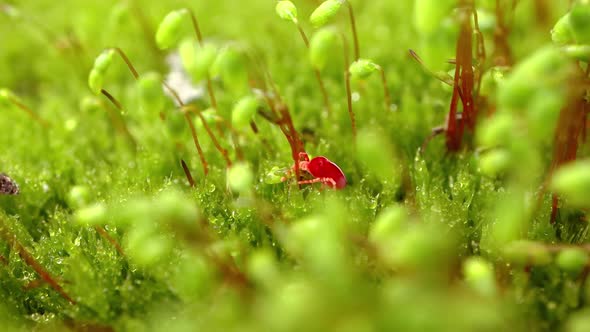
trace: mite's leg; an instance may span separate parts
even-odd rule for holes
[[[298,184],[305,184],[322,183],[332,188],[335,188],[336,186],[336,182],[331,178],[313,178],[315,179],[299,181]]]

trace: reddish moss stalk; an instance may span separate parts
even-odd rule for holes
[[[186,121],[190,129],[192,138],[200,159],[203,169],[204,175],[207,176],[208,174],[208,164],[205,157],[197,135],[196,129],[192,120],[190,116],[187,112],[183,112]],[[162,81],[164,86],[172,95],[175,99],[179,106],[183,107],[184,105],[183,101],[180,98],[177,92],[168,84],[164,81]]]
[[[360,49],[357,31],[356,28],[355,18],[354,13],[352,6],[348,0],[346,1],[345,1],[348,8],[351,27],[352,34],[353,38],[354,46],[355,61],[360,59]]]
[[[128,140],[131,145],[135,148],[138,145],[134,138],[131,134],[124,120],[106,108],[112,120],[116,127]],[[123,111],[122,105],[117,99],[104,89],[101,89],[101,93],[121,112]]]
[[[13,96],[9,95],[8,98],[10,102],[23,111],[35,121],[41,125],[42,126],[46,128],[50,127],[49,123],[43,119],[31,109],[29,107]]]
[[[214,133],[213,133],[206,120],[199,109],[198,109],[193,105],[186,105],[182,107],[183,112],[191,112],[196,114],[200,119],[205,129],[212,141],[214,145],[226,162],[228,169],[233,164],[229,158],[229,154],[227,150],[221,146]]]
[[[576,160],[580,141],[584,139],[587,123],[586,119],[587,115],[590,111],[590,106],[585,98],[586,94],[586,90],[577,86],[581,77],[576,77],[571,84],[570,93],[570,101],[561,111],[559,116],[554,139],[554,150],[550,173],[551,174],[561,166],[570,162]],[[552,207],[550,223],[555,223],[557,216],[559,198],[556,194],[552,194]],[[581,76],[582,82],[587,82],[588,78]]]
[[[388,85],[385,71],[380,65],[379,69],[382,83],[384,91],[384,100],[387,112],[390,109],[391,105],[391,96],[388,89]]]
[[[474,130],[475,125],[476,111],[473,98],[474,82],[474,76],[472,56],[472,40],[473,30],[470,20],[470,16],[472,9],[464,9],[461,18],[461,25],[456,52],[456,64],[452,97],[447,121],[446,134],[446,143],[448,151],[458,151],[461,146],[465,124],[470,130]],[[462,113],[458,113],[458,104],[460,98],[463,108]]]
[[[99,233],[100,236],[106,240],[112,245],[113,245],[119,254],[124,257],[125,255],[123,250],[121,246],[116,239],[115,239],[101,226],[95,226],[95,230]]]
[[[0,223],[0,237],[12,245],[12,246],[17,252],[23,261],[33,269],[39,276],[46,283],[72,305],[76,305],[77,303],[61,286],[51,274],[39,263],[17,239],[15,235],[10,233],[6,228],[2,220]]]
[[[135,80],[139,80],[139,75],[132,63],[123,50],[118,47],[113,47],[112,50],[116,51],[116,52],[122,59],[125,63],[135,79]]]
[[[181,159],[181,165],[186,176],[190,186],[194,188],[195,186],[195,182],[189,168],[188,167],[184,160]]]
[[[351,124],[352,131],[355,144],[356,144],[356,139],[357,133],[355,117],[352,104],[352,98],[351,83],[350,81],[351,75],[349,70],[350,62],[348,51],[348,43],[344,35],[341,35],[342,40],[343,44],[343,50],[344,64],[345,68],[344,73],[345,84],[347,99],[347,107]]]

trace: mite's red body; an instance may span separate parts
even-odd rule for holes
[[[334,163],[321,155],[310,160],[308,154],[302,151],[299,155],[299,169],[312,175],[315,179],[299,181],[298,184],[308,184],[321,182],[330,187],[336,189],[343,189],[347,183],[346,178],[342,170]]]

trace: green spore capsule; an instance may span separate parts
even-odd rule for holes
[[[219,75],[226,85],[235,93],[244,93],[248,87],[248,74],[243,56],[239,51],[231,47],[227,47],[219,52],[212,66],[211,73],[213,75]]]
[[[571,24],[570,17],[570,13],[563,16],[558,20],[554,26],[551,31],[551,37],[553,42],[557,44],[562,45],[574,43],[575,39],[573,30]]]
[[[572,29],[573,35],[575,39],[578,44],[586,44],[590,43],[590,4],[580,4],[575,6],[574,6],[570,13],[570,24]]]
[[[86,113],[90,113],[98,111],[101,107],[101,103],[99,99],[95,96],[91,95],[90,95],[83,97],[80,101],[79,106],[82,111]]]
[[[590,207],[590,160],[584,160],[580,161],[577,161],[559,168],[553,176],[551,186],[556,192],[564,197],[571,204],[582,208],[586,208]]]
[[[89,188],[85,186],[78,185],[71,188],[67,196],[67,200],[69,204],[72,208],[78,209],[84,207],[89,203],[90,199],[90,192]]]
[[[466,283],[472,288],[482,295],[489,296],[496,294],[496,284],[493,266],[481,257],[468,257],[463,264],[463,273]]]
[[[377,217],[369,233],[369,240],[374,243],[378,244],[390,241],[403,230],[407,226],[408,214],[406,208],[401,205],[394,205],[383,210]]]
[[[270,288],[275,285],[280,276],[278,266],[273,252],[267,249],[263,249],[254,252],[249,257],[247,264],[247,273],[255,282]]]
[[[161,75],[155,72],[150,72],[141,76],[138,81],[138,85],[139,95],[141,103],[144,108],[149,108],[156,111],[159,111],[163,109],[165,105],[165,97],[163,93],[162,84],[162,79]]]
[[[290,1],[279,1],[276,6],[275,9],[276,12],[279,17],[284,20],[293,22],[294,24],[298,24],[298,20],[297,9],[295,5]]]
[[[22,14],[20,10],[13,6],[9,4],[5,3],[1,4],[0,5],[0,12],[2,12],[10,18],[16,20],[16,19],[20,19],[22,18]]]
[[[247,96],[240,99],[234,107],[232,111],[232,124],[235,128],[240,129],[247,127],[255,114],[259,105],[257,98],[253,96]]]
[[[423,34],[430,34],[435,32],[440,25],[442,20],[451,13],[452,8],[456,5],[456,1],[446,0],[416,0],[414,3],[414,12],[413,19],[414,25],[419,32]]]
[[[88,84],[90,89],[94,94],[99,95],[101,92],[104,82],[104,74],[97,70],[93,68],[90,72],[88,78]]]
[[[102,225],[106,223],[107,215],[107,209],[105,205],[101,203],[98,203],[82,208],[76,211],[74,215],[74,220],[79,224],[87,226],[93,226]]]
[[[136,227],[130,230],[126,238],[126,251],[129,255],[131,260],[140,266],[147,267],[153,266],[162,261],[170,252],[173,246],[172,240],[168,237],[164,235],[156,228],[145,224],[143,225],[136,225]]]
[[[16,99],[16,95],[10,90],[5,88],[0,88],[0,103],[7,104],[11,103],[12,101]]]
[[[109,20],[111,24],[120,25],[128,21],[130,14],[130,12],[129,3],[125,2],[120,2],[113,6],[113,7],[109,16]]]
[[[184,229],[193,228],[198,221],[201,214],[196,204],[188,197],[179,191],[173,190],[167,190],[157,197],[153,204],[154,210],[157,211],[153,216],[160,219],[164,223],[183,227]]]
[[[579,274],[588,263],[589,259],[589,256],[587,252],[580,248],[568,248],[563,250],[557,255],[556,262],[557,266],[562,270],[575,276]]]
[[[170,12],[166,15],[158,27],[155,37],[157,46],[162,50],[167,49],[174,46],[179,40],[181,36],[182,22],[187,15],[188,15],[188,11],[185,9],[181,9]]]
[[[508,113],[499,113],[494,116],[486,120],[482,125],[480,130],[478,130],[477,136],[477,140],[480,145],[487,147],[491,147],[503,145],[509,143],[513,132],[514,132],[515,122],[512,115]]]
[[[486,71],[483,75],[481,84],[480,93],[485,96],[489,96],[495,94],[498,85],[504,80],[505,74],[509,68],[507,67],[493,67]]]
[[[325,28],[316,32],[312,37],[310,42],[309,55],[310,62],[313,67],[318,70],[322,70],[327,66],[328,61],[331,57],[336,45],[338,42],[338,35],[336,31],[332,28]]]
[[[498,93],[498,102],[499,108],[505,108],[509,110],[520,110],[527,109],[533,99],[541,93],[539,92],[556,94],[561,93],[561,82],[569,76],[571,71],[571,61],[556,47],[549,46],[540,49],[516,66],[513,70],[499,86]]]
[[[368,78],[370,76],[375,72],[380,70],[380,66],[370,60],[366,59],[359,59],[352,63],[349,68],[350,73],[353,78],[362,79]]]
[[[590,331],[590,308],[585,307],[580,310],[574,311],[568,318],[566,325],[566,329],[563,331],[572,332],[583,332]]]
[[[342,6],[345,0],[328,0],[325,1],[313,11],[310,17],[310,23],[316,28],[321,27],[328,23],[338,12]]]
[[[201,47],[197,47],[196,52],[194,59],[192,68],[187,68],[187,70],[192,77],[194,81],[199,81],[207,78],[218,53],[217,47],[211,44],[206,44]]]
[[[277,184],[282,182],[283,177],[285,177],[286,170],[281,168],[277,166],[273,166],[264,177],[264,182],[267,184]]]
[[[491,177],[493,177],[504,171],[505,171],[509,168],[511,161],[511,157],[509,152],[503,149],[497,149],[486,153],[480,158],[479,163],[480,168],[482,173]]]
[[[189,71],[189,68],[193,68],[195,66],[196,50],[196,43],[193,38],[188,38],[182,40],[179,45],[178,50],[182,64],[185,70]]]
[[[103,74],[107,71],[108,67],[112,64],[114,58],[115,52],[115,51],[111,49],[107,49],[107,50],[102,51],[99,55],[95,60],[93,68],[94,69]]]
[[[195,82],[197,82],[207,78],[217,57],[218,51],[217,47],[211,44],[206,44],[201,46],[192,39],[184,39],[179,46],[179,53],[184,68]]]
[[[227,182],[229,187],[234,191],[240,193],[245,193],[251,190],[252,188],[254,177],[253,173],[249,165],[245,163],[235,163],[232,167],[228,169],[227,178]]]

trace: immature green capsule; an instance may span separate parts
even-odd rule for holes
[[[514,132],[515,122],[512,116],[508,113],[498,113],[485,121],[477,133],[477,140],[479,145],[487,147],[492,147],[502,145],[509,142],[513,132]]]
[[[235,163],[232,167],[228,169],[227,177],[227,181],[229,186],[233,191],[241,193],[245,193],[252,189],[254,177],[253,173],[249,165],[245,163]]]
[[[99,99],[95,96],[93,96],[87,95],[80,100],[79,106],[82,111],[86,113],[89,113],[94,112],[100,110],[101,106],[101,104],[100,99]]]
[[[557,255],[556,262],[559,268],[568,273],[575,275],[579,274],[582,270],[588,263],[589,259],[589,256],[587,252],[580,248],[568,248],[563,250]]]
[[[129,231],[125,239],[126,251],[129,255],[131,260],[140,266],[149,267],[153,266],[164,259],[170,252],[173,246],[172,240],[168,237],[160,233],[158,229],[155,227],[144,224],[140,225],[137,225]]]
[[[276,184],[281,183],[284,176],[285,171],[277,166],[273,166],[264,177],[264,182],[267,184]]]
[[[157,46],[161,49],[167,49],[173,46],[177,43],[181,36],[182,22],[187,15],[188,15],[188,11],[185,9],[179,9],[181,10],[176,10],[169,13],[165,17],[161,22],[157,30],[156,35],[156,40]]]
[[[85,206],[89,203],[90,197],[90,192],[89,188],[85,186],[78,185],[71,188],[67,196],[67,200],[70,206],[77,209]]]
[[[363,79],[367,78],[375,72],[380,70],[380,66],[370,60],[366,59],[359,59],[352,63],[349,68],[350,75],[354,78]]]
[[[488,96],[493,95],[496,91],[497,87],[504,79],[505,74],[508,69],[507,67],[493,67],[487,71],[483,74],[482,79],[480,91],[481,95]]]
[[[102,51],[100,55],[96,58],[94,64],[93,69],[97,70],[100,73],[104,74],[112,63],[114,58],[115,52],[115,51],[111,49],[107,49],[103,51]]]
[[[256,97],[252,96],[248,96],[239,100],[232,110],[232,125],[236,128],[241,129],[248,126],[253,117],[256,113],[259,103]]]
[[[248,258],[247,267],[247,272],[251,279],[260,284],[269,287],[275,286],[280,274],[274,254],[271,250],[266,249],[262,249],[253,252]]]
[[[244,93],[248,86],[248,74],[243,56],[240,52],[233,48],[228,47],[220,51],[215,59],[211,69],[211,75],[219,75],[225,84],[235,93]]]
[[[206,44],[200,48],[200,46],[195,49],[195,53],[192,63],[192,67],[185,67],[187,71],[192,76],[193,80],[198,81],[206,79],[216,59],[218,52],[217,47],[210,44]],[[183,59],[183,63],[185,62]]]
[[[2,12],[12,19],[21,19],[22,15],[21,11],[17,9],[17,8],[6,3],[3,3],[0,7],[0,12]]]
[[[511,110],[523,110],[530,106],[531,101],[541,93],[561,93],[561,82],[570,75],[570,71],[571,61],[556,47],[549,46],[540,49],[518,64],[513,70],[499,86],[497,99],[499,107]]]
[[[568,200],[570,204],[581,207],[590,207],[590,160],[584,160],[582,161],[577,161],[559,168],[553,176],[551,185],[554,190]]]
[[[279,1],[276,6],[275,9],[277,14],[281,19],[293,22],[294,24],[298,24],[298,20],[297,9],[295,5],[290,1]]]
[[[414,10],[413,21],[414,25],[418,31],[423,34],[429,34],[435,32],[440,25],[443,19],[450,14],[452,8],[456,5],[456,1],[450,0],[416,0],[414,3]]]
[[[16,97],[12,91],[8,89],[4,88],[0,88],[0,103],[3,103],[7,104],[12,102],[10,101],[16,98]]]
[[[570,13],[570,22],[572,29],[573,34],[578,44],[586,44],[590,43],[590,4],[581,4],[574,6]]]
[[[180,43],[178,50],[184,69],[190,74],[192,79],[197,82],[207,78],[212,68],[218,53],[217,49],[214,45],[208,44],[203,45],[202,47],[189,38]]]
[[[196,44],[193,38],[187,38],[182,40],[179,44],[178,49],[179,55],[183,66],[187,71],[195,66],[195,60],[197,52],[196,51]]]
[[[149,108],[156,111],[161,111],[164,107],[166,102],[162,87],[162,79],[161,75],[155,72],[150,72],[142,75],[138,80],[139,96],[141,103],[144,108]]]
[[[400,205],[394,205],[383,210],[377,217],[369,233],[369,240],[374,243],[378,244],[391,241],[393,237],[401,232],[407,224],[408,214],[405,208]]]
[[[94,94],[99,95],[101,92],[104,82],[104,77],[103,73],[93,68],[90,72],[88,79],[88,84],[90,89]]]
[[[556,23],[551,31],[551,37],[553,42],[557,44],[563,45],[573,43],[575,39],[573,30],[571,25],[570,18],[570,13],[568,13],[561,17]]]
[[[158,196],[152,205],[154,212],[151,217],[158,219],[162,222],[176,227],[180,227],[182,230],[193,229],[201,214],[196,204],[186,195],[179,191],[173,190],[167,190]]]
[[[107,209],[105,205],[101,203],[98,203],[82,208],[76,211],[74,215],[74,220],[78,223],[87,226],[94,226],[101,225],[105,223],[107,218]]]
[[[309,55],[310,62],[313,67],[318,70],[323,70],[326,66],[333,52],[332,51],[335,47],[338,42],[338,34],[334,29],[330,28],[325,28],[316,32],[312,37],[310,42]]]
[[[487,295],[487,296],[495,294],[496,290],[496,284],[493,266],[481,257],[468,257],[463,264],[463,274],[468,285],[482,295]]]
[[[480,168],[482,173],[492,177],[508,169],[511,161],[511,157],[508,151],[501,149],[497,149],[486,153],[480,158],[479,163]]]
[[[327,23],[337,14],[345,0],[326,0],[318,7],[313,11],[310,17],[310,21],[312,25],[316,28],[322,27]]]

